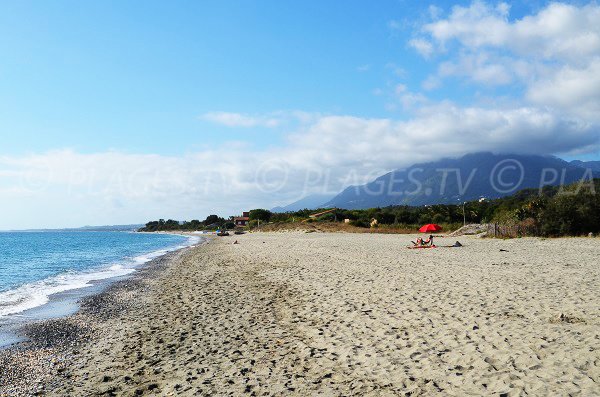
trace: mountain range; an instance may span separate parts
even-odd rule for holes
[[[574,165],[579,167],[591,169],[591,170],[600,172],[600,161],[588,161],[574,160],[569,163],[572,165]]]
[[[414,164],[410,167],[389,172],[364,185],[350,186],[329,200],[310,206],[298,208],[303,202],[299,201],[282,208],[285,212],[306,208],[310,209],[335,207],[349,209],[360,209],[398,205],[422,206],[420,205],[447,204],[476,200],[481,198],[492,199],[510,195],[521,189],[574,183],[580,180],[587,180],[600,177],[600,161],[592,161],[586,162],[577,160],[569,162],[553,156],[506,154],[497,154],[483,152],[466,155],[455,159],[447,158],[431,162]],[[317,198],[309,196],[303,200],[305,204],[318,202]]]
[[[333,198],[336,194],[313,194],[315,195],[310,195],[289,204],[285,206],[274,207],[271,211],[280,213],[297,211],[305,209],[311,209],[318,208]]]

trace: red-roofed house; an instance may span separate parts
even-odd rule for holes
[[[234,217],[234,223],[236,227],[244,227],[248,225],[249,219],[249,212],[243,212],[242,216],[236,217]]]

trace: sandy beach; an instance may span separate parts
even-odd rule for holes
[[[292,233],[258,233],[226,237],[158,259],[136,275],[85,301],[77,315],[32,326],[30,345],[0,353],[0,395],[124,395],[328,395],[332,396],[363,395],[600,395],[600,239],[588,238],[495,240],[464,237],[437,240],[439,245],[449,245],[458,239],[465,247],[410,250],[404,247],[417,236],[300,232]]]

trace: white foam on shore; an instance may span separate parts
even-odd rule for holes
[[[4,292],[0,292],[0,318],[22,312],[48,303],[52,295],[70,290],[79,289],[91,286],[93,281],[105,280],[111,278],[124,276],[134,272],[136,268],[154,259],[173,251],[198,244],[202,240],[198,237],[185,236],[189,238],[184,244],[155,251],[130,258],[124,258],[122,262],[112,264],[103,268],[80,272],[69,272],[26,284]]]

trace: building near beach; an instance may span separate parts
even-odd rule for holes
[[[248,225],[249,219],[249,212],[244,212],[243,211],[242,216],[234,217],[234,222],[235,226],[244,227]]]

